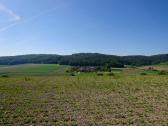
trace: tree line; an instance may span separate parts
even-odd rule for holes
[[[97,66],[116,67],[124,67],[124,65],[139,66],[147,65],[151,65],[160,63],[164,62],[168,62],[168,54],[155,55],[151,56],[122,56],[110,55],[95,53],[79,53],[77,54],[67,55],[41,54],[28,55],[12,56],[0,57],[0,65],[9,65],[26,64],[30,63],[41,64],[58,64],[62,65],[81,66]]]

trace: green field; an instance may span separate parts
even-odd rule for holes
[[[75,76],[71,76],[64,71],[70,67],[55,65],[35,65],[31,64],[27,65],[10,66],[6,68],[2,67],[0,71],[10,75],[9,77],[0,77],[0,126],[15,126],[24,125],[31,126],[29,125],[60,126],[101,126],[114,125],[151,126],[164,126],[168,125],[168,75],[160,75],[155,73],[151,73],[146,75],[141,75],[140,73],[145,71],[138,68],[134,69],[115,70],[113,76],[108,76],[107,72],[103,72],[103,76],[99,76],[95,73],[80,73]],[[29,80],[24,78],[29,74]]]
[[[2,74],[9,75],[20,75],[18,76],[25,75],[49,75],[60,74],[64,72],[65,72],[68,67],[69,66],[63,66],[55,64],[27,64],[23,65],[20,65],[0,66],[0,75],[4,75]]]

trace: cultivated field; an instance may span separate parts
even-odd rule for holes
[[[68,68],[64,66],[56,66],[56,70],[48,72],[38,72],[34,72],[35,69],[28,69],[25,71],[22,69],[16,69],[17,65],[12,69],[16,71],[11,74],[11,70],[5,73],[1,67],[0,69],[3,74],[9,74],[9,76],[4,76],[0,77],[0,125],[3,126],[33,125],[64,126],[92,126],[123,125],[144,126],[148,125],[151,126],[168,125],[168,75],[161,75],[154,73],[137,69],[116,70],[114,75],[110,76],[105,72],[103,76],[99,76],[95,73],[81,73],[75,76],[71,76],[64,71]],[[22,76],[18,75],[17,71],[22,71]],[[145,72],[148,74],[142,74],[139,72]],[[57,73],[62,72],[62,75]],[[42,73],[42,76],[39,75]],[[28,66],[24,67],[24,69]]]
[[[161,64],[150,66],[145,66],[142,68],[149,69],[147,68],[151,67],[157,70],[163,70],[168,72],[168,63],[161,63]]]

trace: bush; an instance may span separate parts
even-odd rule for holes
[[[144,72],[142,73],[140,74],[142,75],[146,75],[148,74]]]
[[[66,73],[69,73],[70,71],[71,70],[66,70]]]
[[[103,73],[99,73],[101,72],[97,73],[97,76],[103,76]]]
[[[7,75],[2,75],[1,77],[6,78],[10,77]]]
[[[25,81],[30,81],[31,79],[27,77],[25,77]]]
[[[161,71],[157,74],[162,75],[166,75],[167,73],[168,72],[161,70],[163,71]]]
[[[114,76],[115,74],[111,72],[106,75],[110,76]]]
[[[71,72],[70,76],[76,76],[76,74],[72,73]]]

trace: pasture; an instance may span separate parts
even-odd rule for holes
[[[10,65],[0,66],[0,75],[4,75],[17,76],[26,76],[41,75],[39,76],[44,75],[54,75],[63,74],[61,73],[65,74],[66,69],[70,68],[68,66],[64,66],[56,64],[25,64],[23,65]]]
[[[113,76],[108,76],[108,74],[104,72],[103,76],[98,76],[94,73],[82,73],[75,76],[71,76],[65,72],[67,66],[50,65],[44,66],[46,65],[27,65],[23,67],[19,65],[20,66],[12,66],[12,72],[10,67],[0,69],[3,74],[5,72],[9,74],[9,78],[0,77],[0,125],[3,126],[34,125],[76,126],[87,126],[96,125],[100,126],[115,125],[131,125],[150,126],[168,125],[168,75],[160,75],[151,73],[144,76],[139,73],[141,72],[145,72],[140,69],[126,69],[122,71],[115,71]],[[25,79],[28,75],[29,79]],[[62,72],[62,75],[57,73]]]

